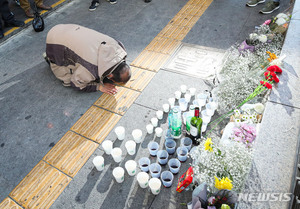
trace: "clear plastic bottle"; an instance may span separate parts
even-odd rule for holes
[[[181,112],[179,108],[178,107],[174,107],[172,110],[173,114],[172,112],[171,126],[170,131],[171,129],[171,136],[175,139],[179,139],[181,137],[182,133],[182,127]]]

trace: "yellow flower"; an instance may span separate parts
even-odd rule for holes
[[[212,144],[211,138],[207,138],[207,141],[206,139],[204,146],[206,151],[207,150],[210,152],[214,151],[213,150],[211,146],[213,143]]]
[[[232,188],[233,187],[231,182],[232,182],[231,180],[226,177],[225,179],[224,177],[220,180],[215,176],[214,175],[215,179],[215,187],[219,190],[226,189],[231,190]]]

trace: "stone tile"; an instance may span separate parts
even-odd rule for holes
[[[4,199],[3,202],[0,203],[0,208],[3,209],[20,209],[22,208],[11,199],[7,197],[7,198]]]
[[[283,104],[288,106],[300,108],[300,95],[299,88],[300,78],[299,80],[300,72],[300,62],[298,58],[300,57],[300,52],[297,46],[300,46],[300,38],[298,34],[300,33],[300,28],[299,23],[300,19],[296,21],[292,21],[288,30],[282,51],[280,56],[287,56],[284,60],[283,71],[282,75],[279,76],[280,81],[272,91],[271,96],[270,94],[269,100],[274,102]]]
[[[300,110],[295,108],[288,107],[284,105],[267,102],[262,122],[260,126],[254,152],[254,164],[257,170],[257,175],[250,175],[248,182],[255,181],[259,183],[260,190],[253,191],[255,192],[266,193],[270,192],[277,193],[291,193],[291,183],[294,173],[294,167],[296,159],[299,136],[300,119]],[[271,208],[286,208],[289,202],[277,201],[269,202]]]
[[[156,75],[151,82],[145,89],[136,101],[135,103],[143,105],[157,110],[162,109],[162,105],[165,103],[168,103],[168,98],[175,97],[174,92],[180,90],[180,85],[185,85],[189,88],[193,87],[197,89],[196,93],[200,93],[211,88],[201,79],[187,76],[167,71],[161,69]]]

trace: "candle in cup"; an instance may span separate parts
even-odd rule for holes
[[[125,128],[123,126],[119,126],[117,127],[116,127],[114,131],[115,131],[116,134],[118,139],[120,140],[124,140],[125,136]]]
[[[184,97],[187,102],[189,103],[191,99],[191,94],[187,93],[186,93]]]
[[[141,143],[142,141],[142,131],[140,129],[136,129],[132,131],[132,135],[136,143]]]
[[[172,109],[173,106],[174,108],[175,102],[175,98],[169,98],[168,101]]]
[[[181,97],[181,92],[180,91],[176,91],[175,93],[175,97],[176,99],[180,99]]]
[[[186,85],[182,85],[181,84],[180,89],[183,94],[186,93],[187,87]]]
[[[152,124],[148,124],[146,127],[147,131],[148,134],[152,134],[153,132],[153,128],[154,128]]]
[[[158,127],[155,129],[155,132],[157,137],[161,137],[163,132],[162,128]]]
[[[190,96],[195,96],[196,88],[189,88],[189,93],[192,95]]]
[[[170,104],[163,104],[163,111],[166,113],[168,113],[170,108],[169,105]]]
[[[153,126],[153,127],[157,127],[158,125],[158,119],[157,118],[153,118],[152,117],[151,122]]]
[[[93,163],[96,168],[98,171],[102,171],[104,168],[104,158],[101,156],[97,156],[93,159]]]
[[[163,111],[159,110],[156,112],[157,119],[158,118],[160,121],[163,117]]]

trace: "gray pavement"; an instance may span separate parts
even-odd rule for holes
[[[0,203],[47,153],[91,105],[98,99],[101,93],[80,93],[64,87],[55,79],[41,55],[45,49],[45,38],[48,30],[53,26],[60,23],[73,23],[80,24],[107,34],[123,42],[128,52],[128,61],[132,62],[139,54],[176,14],[185,5],[186,1],[174,0],[156,1],[146,4],[141,0],[132,0],[120,1],[114,6],[105,1],[101,1],[99,8],[94,12],[88,12],[89,1],[74,0],[49,14],[45,19],[46,27],[44,32],[36,33],[29,27],[16,35],[0,44],[0,101],[1,105],[0,134]],[[179,203],[190,201],[191,193],[187,192],[180,194],[171,189],[163,189],[161,194],[156,197],[138,187],[134,178],[128,176],[122,185],[118,185],[111,177],[112,170],[115,165],[110,157],[103,154],[108,162],[104,172],[96,172],[91,163],[93,157],[104,152],[99,147],[51,207],[53,208],[186,208]],[[235,43],[239,43],[260,24],[273,15],[261,15],[257,13],[262,6],[251,8],[245,7],[245,2],[234,0],[229,1],[215,0],[210,6],[182,42],[225,50]],[[166,71],[161,70],[138,98],[118,124],[123,125],[129,130],[136,128],[144,128],[154,114],[154,110],[159,109],[166,99],[177,89],[179,84],[184,83],[195,86],[199,89],[208,88],[202,80]],[[281,165],[292,160],[288,157],[294,153],[299,132],[299,97],[297,89],[299,70],[299,63],[288,59],[288,64],[292,67],[285,83],[286,89],[281,92],[274,91],[271,96],[262,126],[272,121],[274,129],[278,130],[282,128],[284,133],[290,133],[289,124],[294,122],[290,143],[294,145],[291,149],[286,148],[287,157],[269,172],[283,173]],[[263,180],[267,180],[269,173],[263,168],[268,162],[261,162],[261,157],[267,150],[269,158],[277,157],[277,152],[272,151],[272,142],[269,148],[264,146],[258,152],[256,159],[259,176],[264,176]],[[295,168],[290,168],[289,175],[275,175],[271,181],[275,181],[278,176],[285,178],[284,185],[291,181],[291,171]],[[146,154],[145,144],[141,143],[135,159]],[[286,118],[284,129],[274,115],[279,113]],[[299,31],[299,17],[291,26],[291,30]],[[281,8],[277,13],[288,7],[288,1],[282,1]],[[273,131],[273,135],[262,134],[262,139],[275,137],[277,132]],[[293,41],[285,42],[292,48],[296,46]],[[113,133],[109,133],[108,139],[114,139]],[[279,143],[276,151],[280,152],[282,147]],[[299,48],[296,54],[299,59]],[[122,143],[115,141],[124,148]],[[286,51],[290,56],[292,51]],[[126,159],[133,159],[126,155]],[[152,139],[145,137],[146,141]]]

